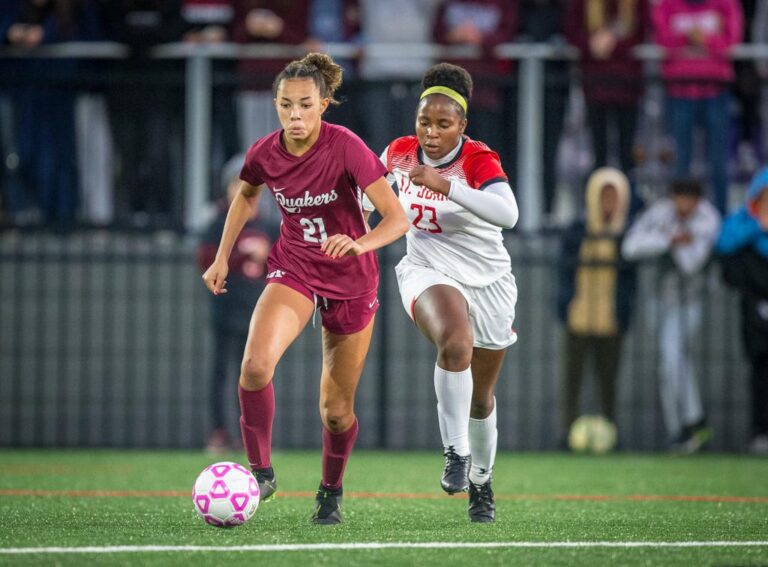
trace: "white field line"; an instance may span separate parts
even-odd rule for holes
[[[478,549],[501,548],[521,549],[544,548],[679,548],[702,547],[768,547],[768,541],[674,541],[670,542],[634,541],[619,542],[603,541],[592,542],[588,541],[564,542],[416,542],[412,543],[398,542],[290,544],[277,544],[226,546],[162,545],[128,546],[42,547],[0,548],[0,555],[33,554],[101,554],[124,553],[181,552],[274,552],[297,551],[329,551],[395,549]]]

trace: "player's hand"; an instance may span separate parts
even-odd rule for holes
[[[350,236],[343,234],[337,234],[329,237],[321,244],[321,249],[324,254],[332,258],[336,258],[347,255],[354,256],[358,256],[364,253],[365,249]]]
[[[29,48],[39,45],[43,41],[44,31],[42,26],[34,24],[26,24],[18,23],[11,26],[8,31],[6,36],[10,44],[13,45]]]
[[[446,195],[450,192],[450,182],[446,179],[433,167],[425,165],[417,165],[409,173],[409,177],[412,183],[425,187],[435,192]]]
[[[228,266],[226,261],[220,260],[215,260],[213,264],[209,267],[203,275],[202,278],[207,288],[215,295],[227,293],[226,284],[226,279],[228,272]]]
[[[450,43],[459,44],[481,45],[484,37],[482,32],[473,22],[466,21],[448,31],[447,38]]]
[[[247,13],[245,22],[248,33],[254,37],[268,39],[274,39],[282,33],[285,21],[271,10],[267,9],[253,9]]]
[[[606,59],[611,56],[616,46],[617,41],[615,35],[609,30],[604,28],[592,34],[589,40],[589,45],[592,55],[597,59]]]

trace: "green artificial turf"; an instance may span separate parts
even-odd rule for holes
[[[280,551],[166,551],[0,555],[1,565],[130,565],[249,564],[264,560],[270,565],[490,565],[768,565],[768,460],[730,455],[702,455],[688,458],[653,455],[576,456],[565,454],[499,454],[494,475],[499,520],[493,525],[472,525],[466,517],[466,497],[442,495],[438,482],[443,462],[439,453],[357,451],[350,460],[345,478],[345,522],[338,526],[312,526],[309,521],[320,472],[320,452],[276,452],[273,463],[279,480],[278,498],[261,506],[252,520],[242,527],[218,530],[203,523],[195,514],[189,494],[197,473],[214,460],[244,460],[242,453],[214,458],[193,452],[71,451],[4,451],[0,451],[0,549],[37,547],[172,546],[234,546],[266,544],[464,542],[765,542],[758,546],[712,547],[456,548]]]

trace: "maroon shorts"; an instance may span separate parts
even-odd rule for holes
[[[373,290],[367,295],[352,299],[345,300],[324,298],[314,293],[298,279],[282,270],[273,270],[266,276],[267,284],[279,283],[299,292],[312,301],[320,312],[323,326],[332,333],[342,335],[354,334],[366,328],[378,309],[379,303],[377,296],[377,290]]]

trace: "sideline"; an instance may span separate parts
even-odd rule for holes
[[[179,552],[261,552],[369,550],[388,549],[450,549],[531,548],[679,548],[702,547],[768,547],[768,541],[701,541],[653,542],[639,541],[617,542],[602,541],[594,542],[426,542],[402,543],[398,542],[291,544],[246,545],[242,546],[194,546],[190,545],[168,546],[157,545],[139,546],[37,547],[9,548],[0,548],[0,555],[39,554],[103,554],[126,553]]]

